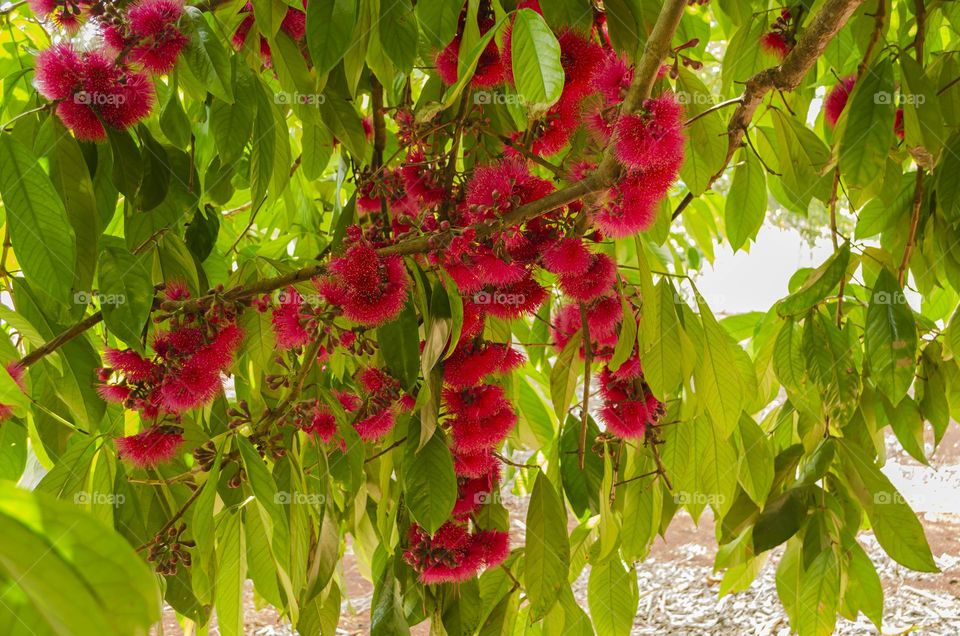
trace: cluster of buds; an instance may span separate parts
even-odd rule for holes
[[[147,561],[155,565],[155,571],[160,574],[170,576],[176,575],[179,563],[189,568],[192,563],[192,558],[187,549],[195,547],[195,542],[181,538],[187,526],[182,523],[171,527],[164,532],[156,535],[150,544],[150,550],[147,557]]]

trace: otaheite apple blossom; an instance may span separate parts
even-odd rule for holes
[[[904,449],[924,464],[930,452],[917,436],[939,443],[958,411],[956,245],[960,240],[955,180],[960,152],[960,106],[949,4],[828,0],[813,6],[672,0],[655,3],[550,0],[228,2],[31,0],[0,9],[7,24],[0,59],[6,101],[0,135],[0,181],[5,239],[0,261],[0,331],[0,482],[30,483],[28,448],[46,471],[33,493],[0,510],[0,527],[15,529],[0,545],[0,579],[14,581],[0,608],[0,633],[12,615],[36,633],[145,634],[160,617],[161,596],[186,631],[241,634],[246,583],[303,635],[331,632],[355,587],[346,572],[361,572],[374,583],[370,632],[399,635],[428,620],[436,633],[630,633],[640,596],[634,568],[682,509],[699,521],[708,505],[716,526],[721,595],[745,589],[774,551],[786,621],[803,636],[832,632],[837,616],[865,615],[882,629],[882,586],[857,534],[868,525],[889,556],[915,570],[937,570],[920,524],[878,467],[888,423]],[[706,298],[700,275],[722,244],[747,251],[774,207],[779,221],[831,239],[828,259],[791,277],[785,299],[744,315]],[[58,545],[14,572],[28,546]],[[587,572],[586,601],[570,583]]]

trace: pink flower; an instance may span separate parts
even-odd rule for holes
[[[839,81],[827,95],[824,102],[824,117],[826,121],[831,127],[835,126],[845,107],[850,94],[856,82],[856,75],[849,75]]]
[[[614,238],[623,238],[648,229],[656,219],[659,202],[664,199],[678,175],[678,165],[667,165],[646,170],[630,172],[609,190],[593,216],[594,224],[607,236]]]
[[[315,404],[309,425],[305,426],[303,430],[308,433],[315,435],[324,443],[328,443],[336,433],[337,429],[337,423],[335,418],[326,406],[321,404],[318,400]]]
[[[116,438],[115,442],[120,458],[138,468],[153,468],[162,463],[172,460],[184,441],[182,434],[178,428],[164,426],[155,426],[133,436]]]
[[[301,311],[303,304],[303,298],[291,285],[281,297],[280,305],[273,311],[271,319],[275,334],[277,346],[282,350],[286,350],[306,345],[311,336],[304,326]]]
[[[592,262],[592,255],[579,237],[569,237],[560,240],[552,247],[545,251],[542,257],[542,264],[546,270],[559,275],[576,275],[585,273]]]
[[[487,474],[497,466],[497,461],[489,448],[475,453],[453,452],[455,473],[460,477],[471,478],[477,478]]]
[[[615,127],[615,148],[618,159],[629,168],[644,170],[669,166],[678,166],[682,163],[685,139],[682,133],[682,108],[669,93],[660,97],[646,100],[644,110],[641,114],[629,114],[621,116]]]
[[[605,254],[599,253],[594,256],[592,264],[582,275],[574,276],[560,276],[560,289],[569,297],[580,302],[586,302],[596,299],[612,288],[616,279],[616,266],[611,258]]]
[[[591,82],[592,88],[600,93],[608,105],[616,105],[623,101],[633,79],[633,70],[627,61],[619,55],[611,51],[607,53],[603,61],[595,69]]]
[[[894,126],[894,130],[895,134],[898,139],[903,140],[905,132],[904,129],[904,113],[903,108],[898,108],[895,114]]]
[[[299,41],[305,37],[305,28],[306,14],[302,11],[288,7],[280,28],[294,40]],[[304,0],[304,6],[306,6],[306,0]]]
[[[71,96],[82,80],[83,70],[83,64],[80,57],[69,44],[60,44],[42,51],[38,55],[36,61],[35,82],[38,92],[46,98],[52,100],[62,100]]]
[[[348,319],[366,326],[379,326],[395,318],[403,308],[407,295],[407,279],[402,259],[396,255],[381,257],[370,245],[356,244],[349,248],[343,257],[332,259],[329,268],[331,276],[320,284],[320,290],[328,302],[341,308]]]
[[[460,388],[472,386],[478,384],[488,375],[508,373],[522,365],[525,361],[524,356],[516,350],[505,344],[486,343],[474,344],[466,344],[462,343],[444,363],[444,381],[450,386]]]
[[[127,11],[131,40],[135,43],[130,50],[131,59],[143,65],[147,70],[157,73],[166,73],[172,70],[181,51],[187,42],[187,37],[182,33],[177,24],[183,14],[184,9],[181,0],[142,0]]]

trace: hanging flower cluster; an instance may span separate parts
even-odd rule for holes
[[[103,356],[108,366],[98,370],[102,384],[98,386],[98,393],[107,401],[123,404],[125,408],[138,411],[144,420],[157,422],[168,417],[175,421],[185,411],[210,403],[222,390],[221,375],[228,371],[242,339],[242,332],[235,322],[233,310],[215,305],[210,310],[171,315],[165,328],[154,335],[152,344],[153,356],[147,357],[132,349],[123,350],[108,348]],[[148,431],[116,441],[121,453],[137,465],[154,465],[169,458],[170,447],[179,445],[158,443],[158,435],[172,435],[168,428],[155,426]],[[167,284],[166,295],[169,300],[186,300],[190,295],[181,284]]]
[[[149,115],[154,103],[154,87],[147,73],[163,74],[171,71],[188,39],[178,26],[185,10],[180,0],[140,0],[120,12],[100,12],[96,18],[105,47],[95,51],[79,51],[71,44],[58,44],[39,53],[36,62],[35,86],[42,96],[56,103],[55,112],[63,123],[81,141],[103,142],[107,137],[106,126],[121,130],[129,128]],[[52,20],[70,33],[75,33],[84,19],[93,16],[91,9],[96,5],[91,2],[74,3],[67,0],[36,0],[30,5],[38,15]]]
[[[509,538],[507,533],[487,530],[470,531],[468,527],[454,522],[446,522],[432,537],[417,524],[411,525],[408,535],[408,548],[404,553],[404,559],[420,573],[420,581],[425,584],[455,583],[474,578],[483,567],[494,567],[504,561],[509,553]]]

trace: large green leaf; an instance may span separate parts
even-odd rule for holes
[[[42,623],[36,631],[45,629],[62,636],[147,635],[152,623],[160,619],[160,599],[154,576],[121,536],[75,506],[16,488],[12,483],[0,483],[0,574],[12,580],[19,598]]]
[[[877,60],[857,82],[847,102],[841,122],[842,130],[839,147],[839,163],[842,175],[852,186],[867,187],[882,174],[886,157],[893,139],[893,124],[895,117],[895,97],[892,67],[888,57],[880,55]]]
[[[220,514],[216,531],[217,543],[217,561],[215,595],[215,603],[220,633],[226,636],[241,636],[244,632],[243,584],[246,577],[247,563],[245,541],[240,512],[226,510]]]
[[[739,420],[745,398],[734,349],[738,347],[726,331],[718,322],[703,299],[698,295],[697,299],[704,331],[704,348],[702,352],[702,359],[693,372],[699,397],[712,417],[714,424],[724,439],[734,430]]]
[[[390,372],[402,382],[405,387],[410,388],[416,383],[420,370],[420,339],[417,315],[411,299],[395,319],[377,329],[377,338],[383,358]]]
[[[0,138],[0,193],[5,209],[12,247],[25,275],[36,285],[59,302],[66,303],[75,282],[76,238],[63,204],[37,158],[27,148],[8,133],[1,133]]]
[[[187,19],[191,27],[190,39],[183,52],[183,59],[190,71],[209,93],[231,104],[235,99],[232,91],[230,59],[220,37],[215,32],[200,9],[195,7],[186,7]]]
[[[153,303],[154,290],[145,258],[132,255],[119,240],[104,246],[101,251],[99,260],[100,294],[100,305],[106,325],[119,339],[135,349],[141,349],[141,337]]]
[[[871,458],[866,458],[858,447],[842,441],[839,445],[843,471],[851,490],[865,510],[877,539],[888,555],[899,563],[914,570],[928,572],[939,572],[922,527],[914,512],[884,474],[876,467]]]
[[[418,24],[417,17],[409,0],[388,0],[380,3],[379,39],[385,53],[401,72],[409,72],[413,67],[417,54],[418,32]]]
[[[864,339],[865,351],[871,378],[894,406],[905,396],[913,382],[916,366],[917,333],[913,313],[894,274],[885,268],[880,271],[873,288],[873,292],[867,312]]]
[[[582,341],[582,332],[578,331],[567,343],[557,358],[551,370],[550,377],[550,390],[551,398],[557,418],[562,422],[565,418],[570,402],[573,397],[583,365],[576,364]]]
[[[779,315],[785,317],[795,315],[806,311],[822,300],[834,289],[839,285],[841,278],[845,277],[850,257],[850,248],[849,243],[845,243],[815,270],[811,272],[801,287],[789,296],[777,303],[777,311]]]
[[[818,555],[800,578],[800,591],[797,618],[795,626],[799,636],[828,636],[833,633],[836,622],[837,609],[839,604],[841,572],[839,560],[835,550],[829,549]]]
[[[531,608],[531,615],[538,618],[543,617],[556,603],[562,587],[568,585],[567,578],[570,556],[570,546],[566,528],[567,523],[566,510],[561,499],[551,482],[542,472],[538,472],[531,496],[526,518],[526,537],[524,572],[524,586]]]
[[[518,92],[522,97],[529,108],[542,112],[558,100],[563,89],[564,81],[564,73],[560,58],[560,46],[556,38],[541,16],[531,9],[524,8],[517,12],[512,31],[512,66]]]
[[[438,431],[418,450],[419,436],[409,435],[405,445],[404,474],[403,484],[406,502],[412,516],[431,535],[449,518],[457,497],[457,482],[452,457],[442,433]]]
[[[598,633],[611,636],[630,635],[639,600],[638,581],[632,565],[625,565],[615,556],[593,564],[588,581],[588,603],[594,626]]]
[[[735,251],[745,245],[747,241],[755,238],[763,222],[766,211],[767,203],[766,175],[762,166],[753,153],[745,149],[740,152],[741,162],[735,167],[732,181],[725,205],[725,219],[726,233],[731,246]]]

